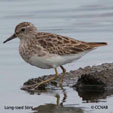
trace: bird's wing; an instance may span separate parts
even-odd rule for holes
[[[66,55],[67,54],[76,54],[80,52],[86,51],[95,48],[91,46],[86,42],[80,41],[67,37],[59,35],[49,33],[39,32],[37,36],[38,43],[47,51],[52,54]]]

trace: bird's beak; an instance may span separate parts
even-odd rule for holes
[[[11,40],[16,38],[17,37],[15,33],[14,34],[4,41],[3,43],[5,43]]]

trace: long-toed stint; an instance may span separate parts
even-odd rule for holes
[[[23,22],[19,24],[18,24],[15,29],[15,33],[13,35],[3,42],[4,43],[18,37],[20,39],[19,52],[22,58],[28,63],[32,65],[40,68],[47,69],[54,68],[56,74],[52,77],[51,78],[36,84],[27,86],[26,87],[36,88],[41,85],[45,83],[49,82],[57,78],[58,76],[57,67],[59,67],[61,68],[63,72],[61,78],[59,82],[59,85],[62,86],[63,79],[66,72],[66,71],[63,66],[65,64],[73,62],[73,61],[77,60],[83,56],[87,53],[94,49],[94,48],[107,45],[107,43],[105,42],[87,42],[76,40],[72,38],[55,34],[51,33],[41,32],[37,31],[37,29],[32,23],[28,22]]]

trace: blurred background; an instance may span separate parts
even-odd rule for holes
[[[5,110],[3,106],[19,106],[26,105],[35,107],[42,105],[46,105],[47,103],[56,104],[56,100],[55,95],[58,94],[63,97],[62,91],[51,91],[47,93],[43,93],[40,95],[30,95],[29,93],[19,90],[24,82],[29,79],[44,75],[48,75],[54,73],[53,69],[47,70],[41,69],[31,66],[23,61],[18,52],[19,40],[17,39],[11,41],[6,44],[1,43],[7,38],[14,32],[15,26],[21,22],[27,21],[33,23],[37,27],[39,31],[49,32],[58,34],[71,37],[79,40],[96,42],[107,42],[109,46],[102,47],[95,50],[86,55],[82,58],[76,62],[64,66],[68,71],[76,69],[90,65],[97,65],[99,64],[113,62],[113,4],[113,0],[61,0],[47,0],[49,1],[41,0],[9,0],[0,0],[0,91],[0,112],[7,113],[11,113],[16,112],[11,110]],[[82,97],[80,97],[77,91],[70,88],[67,88],[66,90],[68,97],[64,105],[70,107],[70,106],[83,108],[83,112],[98,113],[102,112],[103,113],[109,112],[113,112],[112,108],[113,100],[112,93],[110,93],[111,96],[106,95],[105,98],[97,98],[98,102],[88,102],[84,101]],[[91,109],[91,105],[108,105],[109,109],[105,110],[101,110]],[[21,112],[26,113],[31,110],[22,110],[21,111],[17,110],[16,113]]]

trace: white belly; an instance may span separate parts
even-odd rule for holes
[[[64,56],[54,55],[53,57],[53,55],[49,57],[48,56],[40,57],[36,56],[36,55],[31,57],[29,63],[32,65],[42,68],[46,69],[53,68],[60,66],[65,64],[70,63],[75,60],[79,59],[81,56],[85,55],[88,51],[87,52],[83,52],[78,54],[73,54]]]

